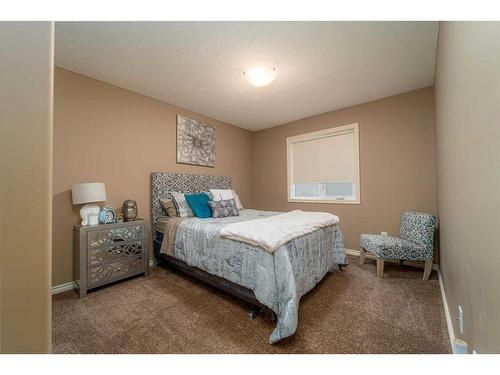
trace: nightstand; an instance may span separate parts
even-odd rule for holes
[[[136,220],[128,222],[88,226],[74,225],[74,273],[80,298],[86,297],[88,290],[139,274],[149,275],[149,262],[147,240],[147,222],[141,218]]]

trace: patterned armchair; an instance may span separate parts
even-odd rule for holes
[[[365,255],[367,251],[373,254],[377,260],[377,275],[383,278],[384,260],[417,261],[421,261],[425,262],[424,274],[423,279],[427,280],[431,274],[432,267],[434,240],[434,236],[437,220],[435,216],[426,213],[414,211],[407,211],[402,214],[400,229],[400,237],[395,237],[370,234],[361,234],[360,243],[361,250],[360,257],[360,263],[364,264]]]

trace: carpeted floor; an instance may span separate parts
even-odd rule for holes
[[[430,282],[421,280],[423,270],[390,264],[386,265],[386,278],[377,280],[375,262],[368,260],[364,266],[358,265],[357,258],[351,258],[351,264],[342,271],[330,274],[312,291],[301,299],[298,328],[295,335],[274,345],[268,344],[267,340],[275,324],[262,316],[252,321],[248,316],[248,305],[224,293],[184,275],[154,267],[149,278],[139,277],[90,292],[87,298],[80,300],[74,290],[53,296],[53,353],[450,353],[450,348],[442,302],[436,272],[432,273]]]

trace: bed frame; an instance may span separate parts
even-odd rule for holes
[[[207,191],[210,189],[231,189],[232,182],[231,177],[225,176],[212,176],[159,172],[151,172],[151,214],[153,249],[155,259],[160,266],[167,267],[181,272],[204,282],[245,301],[250,304],[249,315],[251,318],[255,318],[259,312],[265,312],[271,319],[275,319],[274,313],[260,303],[256,298],[252,290],[241,286],[223,278],[210,274],[198,268],[190,266],[186,263],[171,256],[164,254],[160,254],[160,250],[163,237],[162,233],[156,231],[157,221],[160,216],[167,216],[160,202],[160,198],[171,199],[171,192],[192,193]]]

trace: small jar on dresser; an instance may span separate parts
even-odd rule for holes
[[[80,298],[86,297],[88,290],[139,274],[149,275],[149,264],[147,240],[147,223],[143,218],[128,222],[88,226],[74,225],[74,270],[75,280]]]

